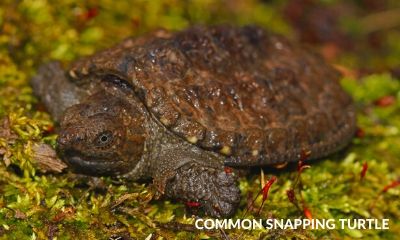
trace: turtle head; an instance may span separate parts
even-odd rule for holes
[[[145,116],[140,106],[137,106],[122,96],[116,96],[104,91],[101,91],[91,96],[82,103],[74,105],[66,110],[60,124],[60,129],[57,141],[57,150],[61,157],[74,171],[85,174],[92,175],[122,175],[133,169],[140,160],[144,150],[145,132],[144,124]]]

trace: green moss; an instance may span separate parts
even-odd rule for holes
[[[108,46],[129,35],[137,35],[154,28],[181,29],[193,23],[210,23],[229,22],[233,24],[257,23],[267,28],[289,35],[293,34],[290,28],[280,16],[281,3],[277,1],[267,4],[256,1],[194,1],[190,4],[179,1],[117,1],[105,0],[82,3],[66,0],[56,2],[43,0],[21,1],[17,4],[12,0],[0,3],[0,23],[2,27],[0,38],[0,150],[4,163],[0,165],[0,235],[2,239],[83,239],[103,239],[113,235],[126,236],[143,239],[151,235],[156,238],[205,239],[221,238],[221,232],[198,232],[187,226],[195,221],[193,217],[188,216],[184,206],[170,201],[153,199],[153,191],[149,185],[127,182],[106,178],[95,180],[70,174],[41,174],[35,167],[32,150],[33,144],[45,142],[54,146],[55,135],[50,132],[53,123],[47,113],[41,111],[38,102],[33,96],[28,81],[39,64],[49,59],[56,59],[66,62]],[[346,77],[342,83],[356,101],[359,125],[366,137],[354,139],[352,145],[342,152],[320,161],[311,162],[311,167],[301,174],[301,184],[295,184],[298,172],[290,169],[282,170],[264,169],[267,180],[274,174],[279,179],[272,186],[266,203],[258,216],[256,210],[247,212],[245,217],[260,217],[293,218],[304,217],[303,207],[307,207],[314,218],[390,218],[390,230],[368,230],[244,231],[236,230],[226,231],[232,238],[253,239],[272,237],[305,239],[322,237],[326,235],[330,238],[358,238],[377,239],[382,237],[395,239],[400,233],[400,188],[392,188],[382,194],[385,186],[398,179],[400,175],[400,131],[400,87],[399,80],[385,74],[367,76],[356,81]],[[236,217],[244,217],[248,195],[256,196],[260,189],[260,176],[256,173],[241,180],[242,204]],[[395,100],[391,106],[383,107],[375,104],[375,100],[388,95],[393,96]],[[288,200],[287,191],[293,187],[299,209]],[[387,39],[393,49],[399,49],[396,32]],[[387,59],[378,59],[392,65],[396,60],[390,53]],[[368,170],[362,180],[360,174],[364,163],[368,163]],[[254,201],[257,209],[261,204],[261,196]]]

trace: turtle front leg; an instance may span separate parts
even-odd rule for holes
[[[62,115],[67,108],[71,106],[79,103],[87,94],[86,92],[77,86],[70,82],[66,75],[64,70],[59,62],[54,61],[43,65],[39,69],[37,75],[32,78],[31,82],[33,89],[35,95],[39,97],[45,106],[52,116],[55,121],[60,121]]]
[[[220,169],[205,167],[195,163],[188,164],[177,169],[175,176],[166,183],[165,194],[169,197],[185,201],[198,202],[204,210],[206,214],[215,217],[228,217],[234,214],[240,202],[240,191],[237,185],[237,179],[233,172],[225,172],[224,169]]]
[[[231,216],[235,213],[240,201],[240,192],[237,179],[235,172],[225,171],[224,166],[225,157],[214,152],[201,149],[173,135],[162,128],[156,128],[160,125],[154,125],[155,134],[150,135],[155,138],[149,140],[148,149],[149,156],[147,157],[149,164],[147,175],[153,178],[153,184],[159,193],[163,194],[170,198],[176,199],[185,202],[198,202],[204,210],[206,214],[215,217],[226,217]]]

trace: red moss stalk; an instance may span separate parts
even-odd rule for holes
[[[368,169],[368,165],[367,162],[364,162],[362,166],[362,171],[361,169],[360,176],[361,180],[363,180],[365,176]]]

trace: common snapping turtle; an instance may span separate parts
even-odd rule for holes
[[[180,32],[156,31],[141,37],[128,39],[113,47],[78,61],[65,71],[58,62],[52,62],[41,67],[37,76],[32,79],[34,91],[42,100],[56,121],[60,122],[57,150],[64,161],[77,172],[93,175],[115,175],[133,179],[152,178],[159,192],[176,199],[199,202],[207,214],[214,216],[228,216],[234,213],[240,199],[235,173],[224,171],[225,167],[249,167],[298,161],[302,151],[310,151],[312,159],[328,155],[344,147],[352,138],[355,128],[355,114],[351,99],[342,89],[339,84],[340,75],[320,57],[280,36],[269,33],[256,26],[235,27],[225,26],[193,27]]]

